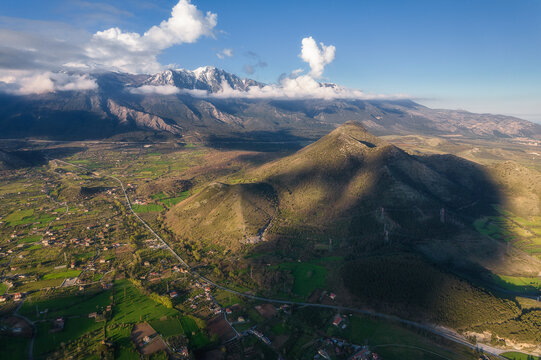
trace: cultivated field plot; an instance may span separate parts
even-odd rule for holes
[[[499,216],[492,216],[479,219],[474,222],[474,226],[479,233],[503,241],[507,242],[528,253],[541,258],[541,217],[537,216],[533,216],[529,218],[525,218],[517,216],[508,211],[505,211],[497,207],[500,214]]]

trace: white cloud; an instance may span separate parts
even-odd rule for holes
[[[300,76],[291,76],[283,78],[278,84],[270,84],[262,87],[254,86],[250,87],[247,91],[234,90],[226,84],[222,84],[222,89],[220,92],[207,94],[207,97],[226,98],[247,98],[256,99],[263,98],[286,99],[322,99],[326,100],[341,99],[391,99],[406,98],[406,95],[382,95],[365,93],[360,90],[351,89],[339,86],[335,84],[325,84],[319,82],[309,75],[304,75]]]
[[[158,62],[157,57],[162,51],[172,46],[187,43],[192,43],[204,36],[213,36],[213,30],[217,23],[217,15],[211,12],[203,13],[189,0],[179,0],[172,10],[169,18],[163,21],[159,25],[153,26],[144,33],[126,32],[116,27],[90,34],[61,23],[4,17],[0,16],[0,90],[18,94],[29,94],[68,90],[83,90],[94,89],[97,85],[91,78],[81,75],[65,75],[63,71],[86,73],[96,71],[116,71],[134,73],[154,73],[166,67]],[[112,11],[123,12],[106,4],[100,2],[99,7]],[[94,7],[99,5],[81,1],[78,4]]]
[[[217,23],[217,15],[210,12],[204,14],[189,0],[180,0],[173,8],[169,19],[162,21],[158,26],[153,26],[142,35],[132,32],[124,32],[117,27],[95,33],[86,47],[86,54],[92,61],[95,67],[100,67],[133,73],[151,73],[159,71],[163,68],[157,60],[157,56],[164,50],[174,45],[179,45],[185,43],[193,43],[203,36],[213,36],[213,30]]]
[[[40,94],[58,91],[81,91],[97,89],[98,86],[95,80],[87,75],[72,75],[64,73],[59,73],[18,70],[13,70],[9,71],[0,71],[0,90],[13,94],[19,95]]]
[[[233,50],[230,48],[225,48],[216,54],[219,59],[223,59],[227,57],[232,57],[233,55]]]
[[[277,84],[270,84],[262,86],[251,86],[245,91],[238,90],[231,88],[227,82],[222,82],[220,91],[214,93],[203,90],[195,90],[179,89],[171,85],[161,86],[151,86],[147,85],[129,90],[133,93],[144,94],[161,94],[165,95],[179,93],[183,93],[202,98],[239,98],[262,99],[323,99],[327,100],[338,99],[397,99],[408,98],[404,95],[382,95],[365,93],[360,90],[346,88],[335,84],[322,83],[317,80],[322,74],[325,66],[334,60],[335,46],[318,45],[312,37],[302,39],[302,57],[311,65],[311,72],[302,76],[303,69],[295,69],[288,75],[282,76]],[[259,60],[257,65],[244,65],[244,71],[250,74],[254,73],[256,66],[263,67],[267,64]],[[248,56],[257,57],[256,53],[247,53]]]
[[[166,95],[185,94],[190,95],[194,97],[203,98],[209,97],[209,93],[205,90],[193,89],[185,89],[179,88],[173,85],[141,85],[143,86],[133,88],[129,88],[128,91],[133,94],[144,95],[161,95],[168,96]]]
[[[139,87],[130,89],[130,92],[136,94],[140,94],[144,95],[148,94],[169,95],[176,94],[180,92],[179,88],[172,85],[161,85],[157,86],[153,85],[144,85]]]
[[[322,76],[325,66],[329,64],[334,60],[336,48],[332,45],[327,46],[322,43],[321,42],[319,46],[312,37],[302,38],[302,47],[301,56],[302,60],[306,62],[310,65],[311,69],[310,75],[315,78],[319,78]]]
[[[49,76],[53,82],[55,91],[75,91],[94,90],[98,88],[98,86],[95,79],[91,78],[87,75],[70,75],[63,73],[50,73]]]
[[[326,100],[341,99],[363,99],[367,100],[380,99],[402,99],[408,97],[404,95],[382,95],[365,93],[359,90],[351,89],[332,84],[321,83],[308,75],[296,76],[292,75],[282,78],[278,84],[272,84],[261,86],[251,86],[245,91],[238,90],[231,88],[226,81],[221,84],[222,90],[213,93],[204,90],[181,89],[171,85],[161,85],[159,86],[147,85],[129,89],[131,93],[143,95],[172,95],[181,93],[200,98],[236,98],[259,99],[322,99]]]

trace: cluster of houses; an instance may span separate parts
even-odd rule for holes
[[[1,295],[0,298],[0,302],[4,302],[9,300],[13,300],[14,302],[21,301],[24,297],[25,293],[20,292],[13,294],[9,294]]]
[[[211,290],[210,286],[203,284],[199,282],[193,282],[194,287],[203,289],[205,292],[192,296],[185,300],[185,304],[194,310],[199,309],[208,309],[210,313],[214,314],[218,314],[222,312],[222,309],[212,296],[210,292]]]

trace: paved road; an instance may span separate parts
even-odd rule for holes
[[[255,300],[266,302],[299,306],[329,309],[336,310],[340,312],[348,312],[362,314],[397,322],[430,332],[443,337],[451,341],[467,347],[474,350],[481,349],[485,352],[503,360],[506,359],[499,354],[509,350],[504,350],[483,344],[472,344],[459,334],[452,330],[439,326],[424,324],[404,319],[391,315],[368,310],[336,305],[329,305],[268,298],[240,292],[223,286],[213,281],[198,273],[190,266],[133,210],[133,209],[124,185],[120,179],[114,176],[105,174],[101,174],[79,165],[73,164],[57,159],[53,160],[88,171],[91,171],[94,176],[111,178],[119,184],[123,192],[128,207],[130,211],[161,243],[180,263],[188,269],[193,276],[217,288],[235,295]]]

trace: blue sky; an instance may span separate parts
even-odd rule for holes
[[[320,81],[328,81],[374,94],[406,94],[431,107],[458,108],[474,111],[510,114],[541,122],[541,0],[487,1],[483,0],[393,1],[389,0],[355,1],[305,1],[191,0],[203,14],[209,11],[217,15],[217,23],[212,28],[212,35],[202,34],[196,40],[158,50],[157,61],[161,64],[176,64],[180,67],[191,69],[204,65],[211,65],[264,82],[277,82],[279,77],[300,68],[310,71],[310,66],[300,58],[302,39],[311,36],[317,41],[336,48],[334,59],[326,67]],[[56,37],[64,35],[86,39],[96,32],[116,27],[125,32],[143,33],[171,16],[171,10],[179,1],[111,0],[106,2],[69,0],[52,0],[46,1],[21,0],[0,3],[0,27],[21,31],[33,31],[41,26]],[[216,56],[222,49],[232,49],[232,56]]]

